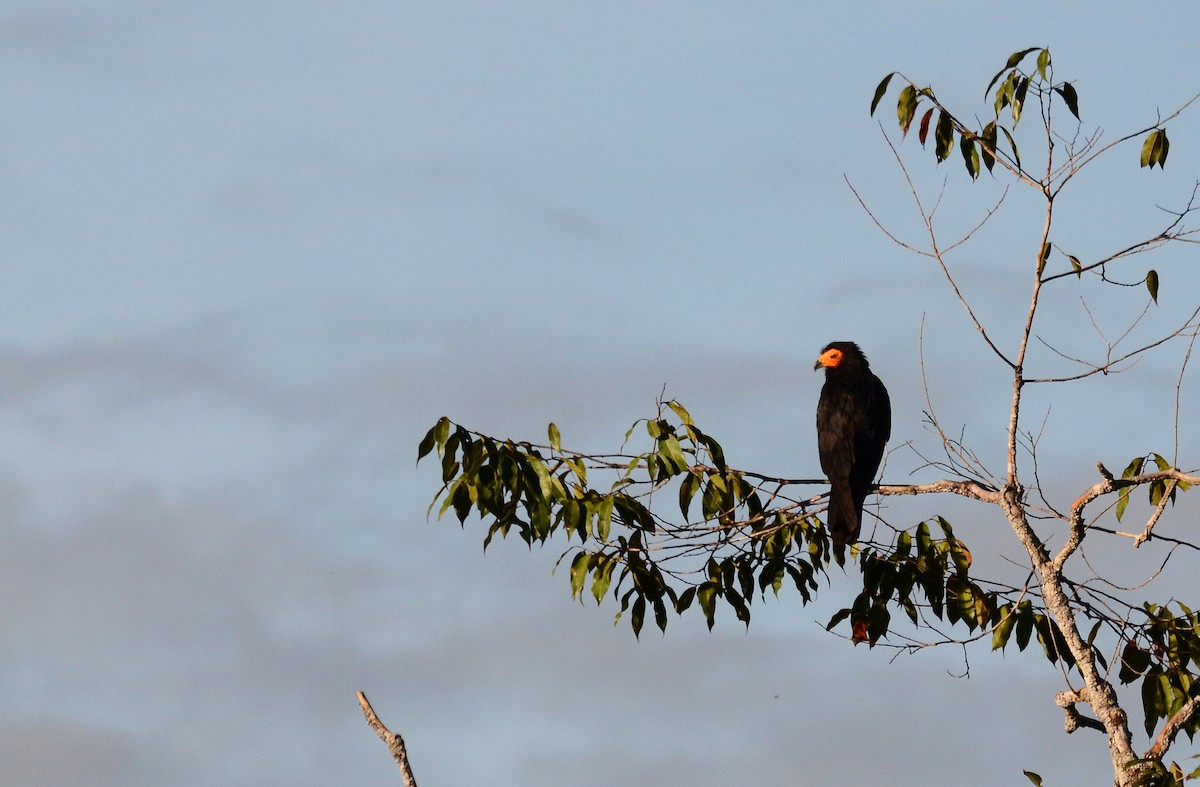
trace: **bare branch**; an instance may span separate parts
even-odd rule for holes
[[[1154,743],[1144,756],[1148,759],[1153,759],[1162,757],[1173,743],[1177,735],[1200,710],[1200,697],[1192,697],[1170,718],[1160,731]]]
[[[363,692],[359,691],[357,697],[367,722],[380,738],[388,747],[389,751],[399,767],[405,787],[418,787],[409,763],[404,741],[400,735],[389,730],[381,721],[373,709]]]
[[[1063,691],[1056,694],[1055,703],[1065,711],[1065,730],[1069,735],[1081,727],[1084,727],[1097,730],[1101,732],[1106,732],[1104,725],[1097,720],[1080,714],[1075,707],[1078,702],[1085,701],[1078,691]]]

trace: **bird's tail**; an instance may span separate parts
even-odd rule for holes
[[[857,499],[848,483],[833,483],[831,487],[830,501],[827,516],[827,528],[835,547],[839,548],[857,542],[861,527],[861,519],[862,501]]]

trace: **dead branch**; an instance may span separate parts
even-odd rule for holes
[[[405,787],[417,787],[409,762],[404,742],[400,735],[389,730],[381,721],[373,709],[363,692],[359,691],[357,697],[367,722],[380,738],[388,747],[389,751],[399,767]]]

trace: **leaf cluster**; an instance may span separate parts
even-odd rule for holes
[[[934,159],[939,163],[949,158],[957,146],[966,170],[972,179],[979,178],[982,166],[991,174],[997,161],[1017,175],[1025,175],[1014,133],[1033,98],[1048,128],[1052,101],[1061,101],[1077,122],[1081,120],[1078,91],[1070,81],[1054,81],[1052,57],[1048,48],[1033,47],[1013,52],[989,82],[984,92],[992,110],[992,118],[984,124],[970,123],[949,111],[929,86],[921,87],[896,72],[888,73],[876,87],[870,106],[870,115],[874,114],[894,78],[898,76],[905,82],[898,95],[896,113],[899,129],[906,137],[918,115],[917,134],[919,143],[924,147],[932,129]],[[1169,151],[1169,141],[1164,128],[1155,128],[1146,135],[1139,160],[1142,167],[1164,167]]]
[[[807,514],[805,503],[786,496],[778,480],[755,478],[727,466],[721,444],[701,430],[681,403],[665,402],[657,417],[638,421],[626,434],[626,443],[640,424],[651,445],[640,453],[591,456],[563,450],[557,425],[548,426],[549,446],[496,439],[469,431],[443,417],[428,431],[418,449],[418,461],[436,450],[441,462],[443,484],[429,510],[440,502],[439,517],[451,509],[462,524],[473,512],[488,524],[484,548],[497,536],[515,535],[532,547],[559,533],[578,544],[568,549],[571,595],[580,599],[587,588],[598,604],[610,592],[620,603],[617,620],[628,611],[633,632],[639,635],[649,611],[660,629],[666,630],[669,608],[681,615],[695,604],[712,628],[721,601],[747,626],[754,597],[769,590],[777,595],[788,580],[808,603],[832,555],[821,521]],[[651,513],[650,498],[671,486],[676,492],[682,523]]]
[[[1174,504],[1178,492],[1189,490],[1191,485],[1186,481],[1180,480],[1157,479],[1147,484],[1149,504],[1153,507],[1158,507],[1166,496],[1168,502]],[[1159,471],[1165,472],[1171,469],[1171,463],[1159,454],[1153,452],[1147,455],[1134,457],[1122,472],[1122,479],[1130,479],[1140,475],[1144,472],[1147,463],[1152,461]],[[1132,486],[1125,486],[1119,493],[1114,514],[1119,522],[1122,518],[1129,503]]]

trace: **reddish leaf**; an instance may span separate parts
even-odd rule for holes
[[[930,108],[923,116],[919,128],[919,141],[922,146],[924,146],[926,142],[930,121],[934,111],[934,108]]]
[[[868,631],[868,622],[864,619],[859,619],[853,623],[852,640],[855,644],[862,642],[867,642],[872,644]]]

